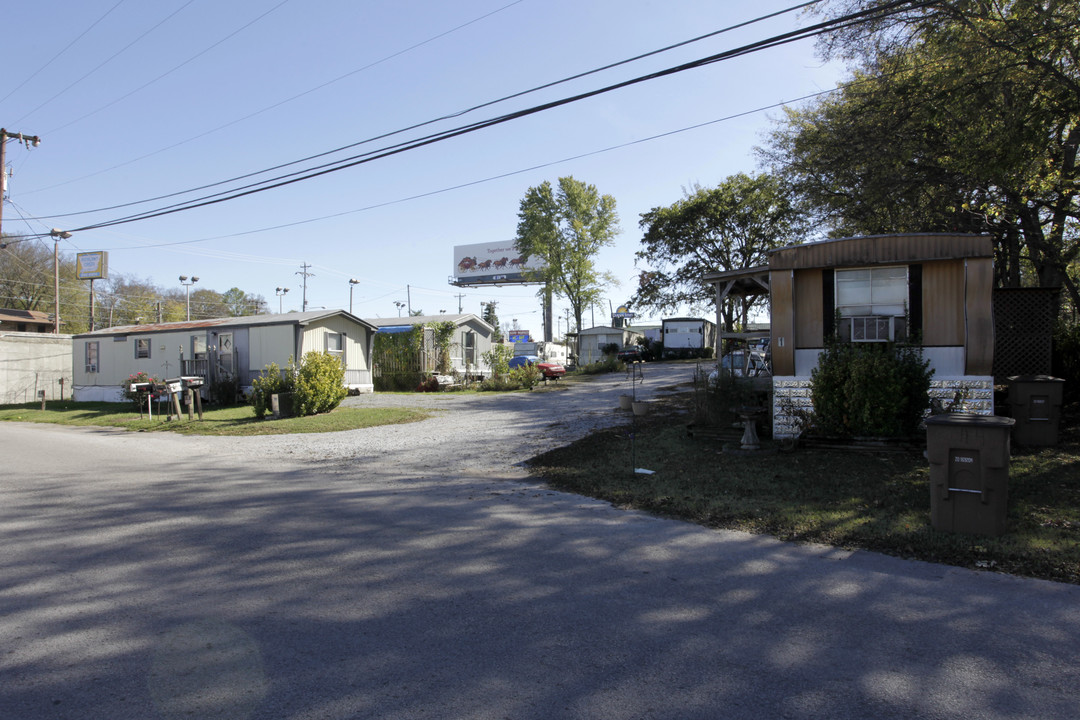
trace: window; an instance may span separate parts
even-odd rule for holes
[[[841,338],[854,342],[880,342],[906,339],[906,326],[905,317],[908,288],[907,268],[903,266],[849,270],[837,270],[835,274],[836,296],[836,310],[840,317],[839,329]]]
[[[468,331],[464,333],[464,359],[467,364],[474,365],[476,364],[476,333],[472,331]]]
[[[151,340],[148,338],[137,338],[135,341],[135,355],[136,359],[149,359],[151,356]]]
[[[85,349],[85,371],[88,373],[98,373],[99,349],[99,341],[86,342]]]
[[[341,333],[329,332],[326,335],[326,349],[329,354],[341,355],[343,351],[343,338]]]

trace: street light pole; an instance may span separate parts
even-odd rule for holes
[[[179,277],[180,283],[186,287],[186,320],[190,322],[190,287],[198,281],[200,277],[194,276],[191,277],[190,282],[188,282],[188,276],[181,275]]]
[[[54,334],[59,334],[60,322],[59,261],[58,247],[60,239],[67,239],[71,237],[71,233],[55,229],[50,230],[50,234],[54,239]]]
[[[352,278],[349,280],[350,288],[350,296],[349,311],[351,315],[353,312],[353,290],[356,284],[359,284],[359,280]]]
[[[401,316],[401,310],[405,305],[406,304],[400,301],[394,301],[394,304],[397,306],[398,310],[398,314],[400,318]]]
[[[276,294],[279,298],[279,314],[283,314],[282,305],[282,299],[285,294],[289,292],[289,288],[277,287],[275,291]]]

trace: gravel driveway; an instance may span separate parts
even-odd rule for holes
[[[494,472],[503,473],[519,463],[542,452],[570,443],[596,429],[630,422],[629,412],[619,409],[619,395],[632,394],[638,399],[653,399],[690,390],[697,365],[683,362],[639,365],[640,380],[633,383],[625,372],[594,376],[581,381],[561,381],[528,393],[472,394],[450,393],[410,394],[376,393],[349,397],[341,404],[346,407],[403,407],[435,411],[432,417],[418,423],[370,428],[350,432],[233,439],[231,446],[238,453],[275,454],[315,461],[340,461],[353,467],[391,464],[395,472],[427,474],[436,473],[473,475]],[[229,444],[227,438],[207,438]]]

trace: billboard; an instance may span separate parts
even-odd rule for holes
[[[104,251],[97,251],[95,252],[89,252],[77,253],[77,278],[83,280],[103,279],[108,277],[108,253]]]
[[[500,243],[473,244],[454,247],[453,266],[450,283],[458,286],[508,284],[517,283],[540,282],[535,278],[529,276],[530,271],[535,272],[543,269],[546,265],[541,258],[525,256],[518,251],[513,240]]]

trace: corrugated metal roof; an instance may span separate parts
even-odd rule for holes
[[[374,325],[343,310],[321,310],[304,312],[277,314],[270,314],[162,323],[152,323],[111,327],[77,335],[75,337],[143,334],[214,328],[245,327],[288,324],[297,324],[304,325],[317,320],[339,315],[343,315],[372,330],[376,329]]]
[[[844,267],[898,263],[908,264],[929,261],[993,256],[992,239],[987,235],[927,233],[867,236],[833,239],[775,249],[769,252],[769,269],[774,270]]]

